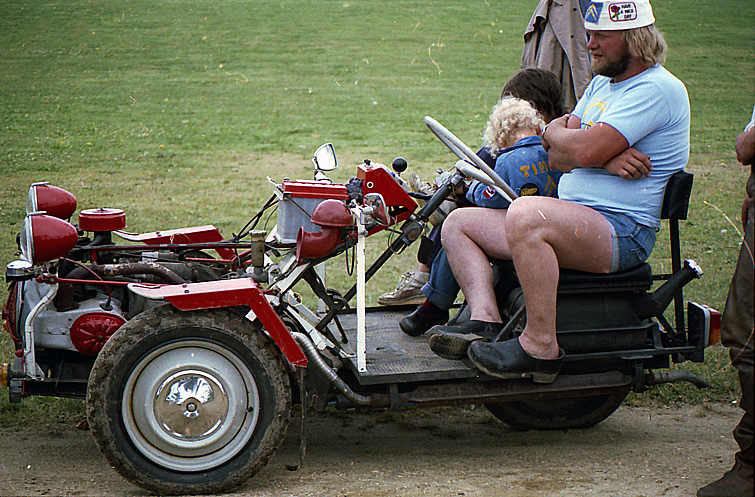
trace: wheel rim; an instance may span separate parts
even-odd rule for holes
[[[154,463],[172,470],[191,472],[211,469],[231,459],[243,449],[254,433],[260,411],[258,387],[248,366],[231,350],[217,343],[199,340],[173,342],[160,346],[139,361],[126,382],[121,410],[125,427],[136,449]]]

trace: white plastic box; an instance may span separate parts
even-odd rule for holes
[[[344,185],[312,181],[284,181],[282,185],[282,198],[279,202],[278,207],[277,238],[280,243],[295,243],[299,228],[303,227],[306,232],[320,232],[320,227],[312,223],[310,218],[317,205],[327,199],[334,199],[345,201],[348,197],[347,190]]]

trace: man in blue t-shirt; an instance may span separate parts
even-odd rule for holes
[[[588,32],[594,78],[572,114],[553,120],[541,134],[552,168],[564,172],[559,185],[559,198],[525,197],[515,200],[507,211],[462,209],[450,214],[443,227],[442,240],[452,268],[470,306],[471,321],[455,327],[438,327],[440,332],[461,334],[502,325],[493,290],[489,257],[514,261],[527,306],[527,324],[519,338],[500,342],[475,341],[468,346],[468,357],[482,371],[501,378],[529,377],[538,382],[551,382],[557,377],[564,354],[556,340],[556,297],[560,267],[598,273],[607,273],[632,267],[644,261],[652,251],[666,181],[673,173],[683,169],[689,157],[689,101],[683,84],[660,65],[665,61],[666,45],[661,33],[655,28],[652,8],[647,0],[628,2],[592,1],[585,14],[585,27]]]

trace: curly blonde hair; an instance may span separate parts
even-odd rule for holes
[[[493,108],[483,134],[483,145],[496,155],[499,150],[503,148],[510,137],[520,130],[535,130],[539,125],[542,129],[545,124],[540,114],[534,109],[530,103],[524,100],[510,96],[503,96]]]

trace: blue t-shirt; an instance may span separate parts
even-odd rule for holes
[[[649,177],[636,180],[627,180],[599,168],[577,168],[563,175],[558,188],[559,198],[573,201],[596,209],[625,214],[640,224],[655,228],[660,225],[660,214],[665,188],[669,177],[677,171],[683,170],[689,158],[690,136],[690,106],[685,85],[659,64],[627,80],[617,83],[604,76],[596,76],[591,82],[572,113],[581,119],[581,128],[588,128],[598,123],[606,123],[614,128],[625,137],[631,147],[649,156],[653,169]]]
[[[513,146],[502,150],[496,160],[494,170],[519,196],[538,195],[556,197],[559,177],[563,174],[559,171],[551,171],[548,162],[548,155],[543,148],[541,138],[537,136],[531,136],[520,139]],[[504,209],[509,207],[510,202],[496,193],[493,189],[475,180],[471,184],[466,196],[468,200],[481,207]]]

